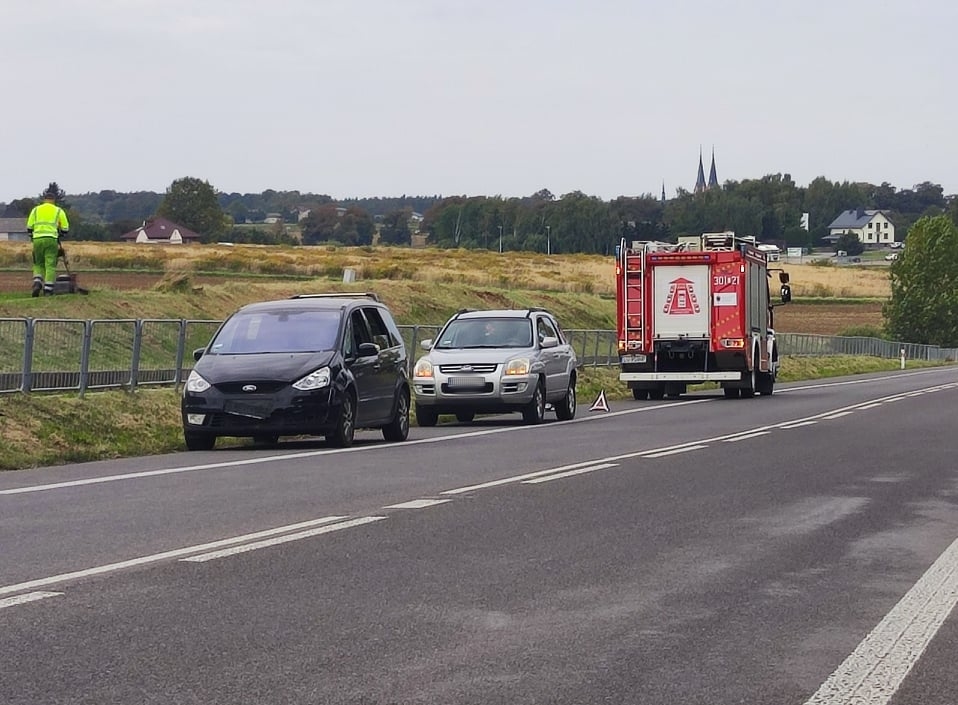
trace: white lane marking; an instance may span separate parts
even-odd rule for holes
[[[726,439],[722,442],[731,443],[754,438],[765,435],[768,435],[771,431],[765,430],[741,435],[731,438]]]
[[[386,506],[384,509],[419,509],[426,508],[452,501],[448,499],[419,499],[406,502]]]
[[[804,705],[885,705],[889,703],[911,669],[919,659],[958,601],[958,540],[956,540],[939,557],[918,581],[808,700]]]
[[[788,430],[806,426],[814,425],[818,423],[817,421],[804,421],[802,422],[779,426],[781,427],[779,428]]]
[[[537,484],[565,478],[573,476],[613,467],[617,467],[617,463],[603,463],[596,465],[592,465],[585,467],[556,474],[549,475],[523,481],[523,484]]]
[[[6,586],[0,586],[0,595],[9,594],[102,574],[109,573],[132,567],[143,565],[221,547],[318,525],[346,519],[346,516],[330,516],[220,540],[203,544],[176,549],[155,554],[34,580]]]
[[[644,453],[641,457],[650,458],[659,458],[706,448],[706,445],[693,445],[676,449],[652,453]]]
[[[482,483],[444,491],[439,494],[445,495],[455,495],[517,482],[521,482],[530,479],[597,464],[606,461],[626,459],[640,455],[643,451],[636,452],[610,458],[595,460],[590,460],[534,472],[527,473]]]
[[[843,411],[836,413],[832,414],[822,417],[823,419],[830,420],[837,419],[849,415],[853,413],[852,411]]]
[[[883,404],[880,403],[872,403],[859,407],[859,410],[866,410],[874,408],[879,407]]]
[[[36,591],[25,594],[7,598],[0,599],[0,609],[28,603],[51,597],[64,595],[62,592],[54,592]]]
[[[295,533],[233,547],[180,559],[186,562],[204,562],[290,542],[366,524],[382,520],[386,518],[382,516],[372,516],[359,518]]]

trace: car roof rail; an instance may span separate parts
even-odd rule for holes
[[[333,292],[331,293],[315,293],[297,294],[290,297],[292,299],[321,298],[369,298],[377,302],[381,301],[378,295],[372,292]]]
[[[457,316],[461,315],[462,314],[475,311],[477,309],[467,308],[460,308],[462,309],[457,310],[455,314]]]

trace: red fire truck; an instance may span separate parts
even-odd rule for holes
[[[767,256],[751,238],[736,237],[732,231],[679,239],[679,244],[621,241],[616,254],[617,342],[621,368],[620,380],[626,382],[636,399],[659,399],[683,394],[691,383],[718,382],[727,398],[772,394],[779,363],[773,323],[773,306],[769,285],[770,271],[778,271],[781,304],[792,299],[787,272],[769,268]]]

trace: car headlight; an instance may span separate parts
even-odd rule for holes
[[[511,376],[528,375],[530,370],[530,362],[529,358],[517,358],[508,362],[504,371],[504,375]]]
[[[185,387],[187,391],[194,393],[200,393],[204,392],[210,388],[212,385],[194,370],[192,370],[188,376]]]
[[[419,378],[433,378],[434,374],[433,365],[427,358],[420,358],[417,362],[414,368],[414,377]]]
[[[323,388],[330,384],[331,375],[331,371],[329,367],[323,367],[313,372],[294,383],[292,386],[298,390],[307,391]]]

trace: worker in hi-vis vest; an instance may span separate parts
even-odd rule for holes
[[[65,211],[56,205],[56,200],[59,194],[59,188],[55,182],[50,184],[42,196],[43,202],[32,209],[27,220],[27,231],[31,233],[33,252],[33,274],[32,297],[38,297],[42,289],[44,296],[53,295],[57,260],[62,251],[59,238],[68,233],[69,224]]]

